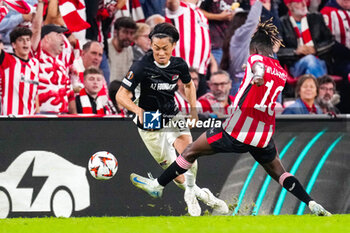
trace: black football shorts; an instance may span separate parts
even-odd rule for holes
[[[244,153],[249,152],[253,156],[255,160],[261,164],[269,163],[274,159],[277,153],[276,147],[272,138],[268,144],[265,148],[260,148],[245,144],[237,140],[230,135],[221,127],[219,128],[212,128],[206,131],[207,140],[208,142],[216,153],[228,153],[232,152],[237,153]]]

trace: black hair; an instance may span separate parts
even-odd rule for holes
[[[170,38],[170,42],[173,43],[177,42],[179,39],[179,35],[178,31],[174,25],[167,23],[161,23],[156,25],[149,35],[149,37],[152,41],[152,38],[156,37],[157,38],[163,38],[168,37]]]
[[[322,76],[318,78],[317,77],[317,81],[319,85],[320,86],[327,83],[331,83],[333,84],[334,92],[336,88],[336,84],[334,80],[331,76],[327,75],[324,75]]]
[[[17,27],[13,29],[10,34],[10,42],[12,43],[16,42],[17,39],[22,36],[29,36],[31,39],[32,35],[32,31],[28,28],[24,27]]]
[[[230,50],[229,52],[230,43],[231,39],[234,34],[236,30],[244,24],[246,20],[248,15],[248,11],[243,11],[241,12],[237,12],[234,16],[230,22],[227,31],[226,29],[226,34],[223,43],[223,48],[222,46],[223,54],[222,59],[220,64],[220,68],[224,70],[228,70],[230,63]]]
[[[251,40],[250,47],[250,51],[257,51],[263,55],[267,56],[273,54],[273,46],[277,45],[282,46],[283,46],[281,39],[278,36],[278,32],[277,28],[272,22],[272,18],[271,18],[267,20],[258,24],[257,30],[254,34]]]
[[[126,16],[118,18],[115,22],[114,25],[115,30],[118,31],[122,28],[135,29],[136,31],[137,27],[136,23],[132,18],[128,17],[124,17]]]

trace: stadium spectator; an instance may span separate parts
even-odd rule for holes
[[[67,31],[66,27],[49,24],[42,27],[40,31],[41,35],[41,42],[35,51],[35,55],[38,59],[40,64],[40,69],[39,76],[40,80],[39,89],[39,93],[40,113],[49,114],[53,114],[76,113],[76,107],[74,99],[74,94],[69,75],[69,67],[71,64],[66,62],[65,59],[60,57],[64,46],[69,44],[63,33]]]
[[[333,115],[339,114],[340,112],[336,106],[340,101],[340,97],[336,92],[336,84],[332,77],[328,75],[326,75],[317,79],[317,80],[319,87],[319,91],[318,96],[316,100],[318,104],[321,108],[323,112],[323,113],[327,113]]]
[[[35,14],[33,5],[34,6],[39,1],[35,0],[26,0],[26,1],[32,8],[34,10],[27,14],[22,14],[14,10],[10,9],[6,16],[1,20],[0,27],[0,37],[2,40],[4,46],[3,50],[10,53],[14,51],[12,51],[12,47],[10,39],[10,34],[13,30],[15,28],[18,26],[25,26],[30,28],[31,24],[31,20],[32,21]]]
[[[113,0],[109,1],[99,0],[85,0],[87,21],[91,26],[91,27],[86,30],[86,37],[88,40],[97,41],[102,44],[104,49],[101,63],[100,68],[103,70],[105,79],[108,85],[110,81],[110,69],[108,60],[107,56],[108,52],[108,42],[109,34],[111,30],[111,25],[114,19],[114,15],[116,11],[121,9],[126,5],[126,0]]]
[[[331,50],[334,43],[331,33],[325,23],[321,14],[317,13],[308,13],[306,4],[306,0],[284,0],[284,1],[288,8],[288,14],[282,17],[281,18],[281,29],[280,33],[282,37],[284,46],[280,48],[277,54],[282,65],[286,65],[291,75],[296,78],[304,74],[311,74],[317,77],[327,74],[327,63],[330,64],[331,54]]]
[[[32,32],[30,29],[22,27],[16,27],[10,34],[10,40],[13,48],[14,54],[6,53],[3,49],[3,45],[0,41],[0,78],[1,86],[0,84],[1,92],[1,115],[33,115],[39,111],[38,98],[39,70],[39,61],[35,58],[30,58]]]
[[[102,46],[99,42],[95,41],[89,41],[83,45],[80,58],[74,60],[74,68],[75,73],[71,75],[71,79],[74,90],[77,94],[80,90],[80,89],[84,87],[83,82],[84,84],[84,75],[85,67],[92,67],[90,66],[99,67],[100,65],[102,60],[103,50]]]
[[[144,23],[137,23],[137,29],[135,33],[133,49],[133,53],[134,61],[141,60],[141,59],[150,48],[151,45],[149,35],[150,31],[150,27],[146,24]]]
[[[153,29],[157,24],[165,22],[165,18],[161,15],[159,14],[156,14],[152,15],[146,19],[145,23],[149,25],[151,29],[152,31]]]
[[[271,17],[272,19],[272,23],[277,27],[278,31],[280,31],[281,25],[280,19],[278,11],[279,6],[277,5],[282,1],[280,0],[261,0],[261,2],[263,5],[262,11],[261,13],[261,17],[260,21],[265,21],[270,19]],[[250,4],[252,7],[255,2],[255,0],[250,0]]]
[[[37,12],[33,20],[32,27],[33,34],[32,41],[32,47],[34,55],[39,61],[39,95],[40,113],[55,114],[76,113],[76,107],[74,99],[74,95],[69,76],[69,68],[74,62],[73,50],[69,42],[63,34],[68,29],[62,26],[50,24],[42,26],[43,3],[40,0],[37,7]]]
[[[281,92],[286,81],[287,75],[277,60],[273,58],[273,48],[277,43],[281,43],[277,36],[277,28],[269,21],[260,24],[256,32],[251,39],[250,50],[251,55],[248,59],[246,74],[243,80],[243,84],[240,88],[235,98],[236,106],[230,117],[224,122],[222,127],[208,129],[195,141],[187,146],[183,153],[177,157],[175,161],[156,179],[152,178],[146,178],[136,174],[131,174],[133,179],[140,182],[135,185],[149,194],[154,197],[161,197],[165,187],[168,184],[175,178],[189,170],[200,157],[205,156],[213,155],[217,153],[245,153],[249,152],[253,157],[265,170],[272,178],[301,201],[307,205],[313,214],[323,216],[330,216],[332,215],[312,199],[295,176],[286,171],[280,159],[272,136],[275,128],[275,121],[274,106],[279,92]],[[277,72],[269,72],[270,69]],[[270,91],[266,92],[267,86]]]
[[[121,81],[127,73],[133,61],[133,53],[131,44],[133,41],[135,32],[137,28],[136,23],[129,17],[121,17],[116,20],[114,26],[114,31],[113,38],[110,39],[108,43],[109,58],[109,62],[111,73],[110,81],[116,80]]]
[[[348,22],[350,18],[350,0],[329,0],[321,11],[325,19],[327,26],[329,27],[337,42],[341,44],[350,49],[350,22]]]
[[[143,141],[153,157],[164,170],[177,158],[176,151],[181,154],[184,148],[193,141],[188,126],[180,127],[175,126],[179,121],[184,122],[184,117],[179,112],[175,105],[174,94],[178,78],[184,82],[186,97],[190,104],[191,109],[190,118],[194,120],[198,119],[197,113],[195,108],[196,100],[195,88],[188,71],[188,67],[186,63],[183,59],[171,55],[179,38],[179,34],[177,30],[173,25],[166,23],[162,23],[157,25],[150,34],[152,52],[146,54],[141,61],[133,63],[128,74],[124,79],[116,97],[118,102],[137,115],[137,124],[139,133]],[[184,198],[188,208],[188,213],[192,216],[200,216],[201,209],[196,197],[202,197],[203,202],[212,207],[227,213],[228,209],[226,203],[221,200],[216,198],[208,189],[202,189],[194,184],[198,166],[194,165],[192,169],[187,173],[178,177],[173,177],[179,187],[185,190]],[[138,106],[130,99],[130,95],[139,84],[141,86],[140,90]],[[158,122],[157,127],[154,127],[156,122],[147,120],[147,115],[155,119],[162,116],[163,120]],[[130,177],[134,185],[139,185],[138,181],[133,178],[133,173]],[[146,113],[152,111],[151,116]],[[157,197],[157,192],[153,194]]]
[[[317,105],[316,100],[317,95],[318,97],[318,84],[316,79],[313,75],[309,74],[305,74],[301,76],[300,77],[296,85],[295,91],[297,98],[294,103],[286,107],[282,113],[283,114],[322,114],[322,112],[321,108]]]
[[[256,1],[252,6],[249,14],[245,11],[241,12],[237,12],[234,16],[229,25],[223,45],[223,57],[220,66],[220,68],[229,72],[232,82],[232,86],[230,94],[234,96],[237,92],[244,76],[244,70],[243,66],[246,62],[249,56],[249,45],[251,37],[255,31],[258,24],[262,9],[262,4],[260,1]]]
[[[173,56],[181,57],[187,62],[188,66],[197,69],[200,76],[199,88],[198,92],[200,96],[207,92],[206,75],[210,61],[216,64],[215,59],[211,59],[211,45],[209,31],[208,20],[197,6],[198,0],[167,0],[166,9],[166,22],[172,23],[179,31],[180,37],[173,52]]]
[[[81,89],[79,93],[75,98],[77,109],[77,113],[84,114],[101,114],[103,115],[109,113],[109,109],[104,100],[98,95],[101,90],[103,86],[104,82],[103,72],[99,68],[93,67],[88,67],[84,72],[84,88]]]
[[[338,86],[338,90],[340,93],[342,101],[338,104],[339,110],[343,113],[350,113],[350,85],[349,81],[350,77],[350,0],[329,0],[321,11],[324,17],[326,23],[330,29],[335,38],[336,43],[333,49],[333,58],[334,60],[332,66],[333,70],[332,74],[338,75],[342,77],[342,82]]]
[[[225,35],[228,25],[232,18],[234,14],[234,10],[232,8],[232,3],[236,1],[232,0],[222,0],[218,1],[212,0],[205,0],[201,2],[200,8],[208,20],[209,26],[209,30],[211,42],[211,51],[216,60],[217,63],[220,64],[222,56],[223,51],[222,50],[222,46]]]
[[[229,107],[232,105],[233,97],[230,93],[231,85],[231,80],[229,74],[225,71],[219,70],[212,74],[208,83],[210,91],[204,95],[199,98],[198,101],[200,104],[200,110],[198,110],[199,113],[210,114],[209,116],[214,118],[218,117],[221,118],[225,118],[229,113]]]

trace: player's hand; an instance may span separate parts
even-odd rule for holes
[[[263,77],[259,76],[254,76],[251,82],[252,85],[257,85],[258,87],[264,84],[264,80]]]
[[[143,125],[143,117],[144,113],[143,115],[144,111],[142,108],[139,108],[139,111],[136,113],[138,117],[138,119],[141,125]]]

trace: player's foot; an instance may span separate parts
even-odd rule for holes
[[[133,184],[134,185],[139,188],[147,192],[151,197],[155,198],[159,198],[162,196],[164,187],[160,186],[162,185],[157,184],[156,180],[154,179],[143,177],[134,173],[133,172],[130,176],[130,179]]]
[[[321,216],[332,216],[332,214],[326,210],[319,204],[314,201],[310,201],[308,206],[311,212],[316,215]]]
[[[198,199],[202,201],[207,205],[211,207],[219,214],[224,215],[228,214],[229,210],[229,209],[226,203],[222,200],[214,196],[210,190],[206,188],[203,188],[201,189],[198,187],[199,190],[196,192]]]
[[[201,214],[201,208],[196,197],[194,187],[189,187],[187,186],[185,190],[184,197],[186,204],[187,204],[188,212],[191,216],[200,216]]]

